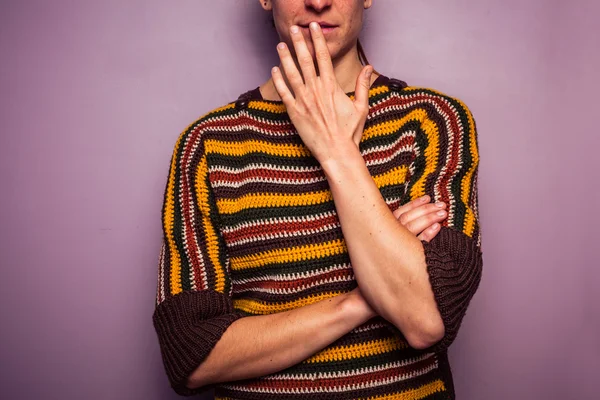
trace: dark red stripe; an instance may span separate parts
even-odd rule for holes
[[[187,143],[181,143],[185,145],[184,152],[179,162],[181,173],[181,190],[183,194],[175,193],[175,202],[178,196],[182,202],[182,213],[184,220],[185,237],[190,238],[195,237],[194,227],[192,225],[191,218],[189,193],[191,193],[191,189],[187,182],[189,178],[187,168],[189,158],[190,159],[192,151],[200,133],[202,124],[199,124],[194,130],[189,133]],[[193,269],[194,281],[201,284],[197,286],[203,287],[200,280],[201,274],[199,261],[199,250],[194,240],[187,240],[186,244],[191,257],[190,261]],[[178,183],[174,182],[176,188]],[[185,137],[181,139],[185,141]],[[196,216],[197,220],[200,216]],[[196,146],[196,151],[199,149]]]
[[[222,233],[228,243],[251,238],[255,238],[261,235],[275,232],[285,234],[283,233],[293,234],[298,233],[303,230],[316,230],[323,229],[325,226],[337,223],[340,224],[337,215],[332,215],[314,220],[306,221],[275,221],[263,224],[241,228],[232,232]]]
[[[291,171],[273,170],[265,168],[256,168],[254,169],[249,169],[240,173],[236,173],[224,171],[214,171],[210,173],[210,181],[213,182],[222,181],[238,183],[251,178],[261,178],[268,177],[272,179],[282,179],[289,180],[293,182],[297,182],[303,180],[318,178],[324,176],[322,170],[310,171]]]
[[[393,146],[388,149],[381,150],[370,153],[363,156],[363,159],[367,162],[374,160],[380,160],[389,157],[393,154],[400,148],[408,145],[411,150],[414,143],[414,136],[407,136],[401,140]],[[410,152],[410,150],[407,151]]]

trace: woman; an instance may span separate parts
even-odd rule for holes
[[[476,190],[478,159],[475,123],[468,108],[459,100],[429,89],[407,87],[404,82],[374,73],[371,65],[362,66],[357,43],[365,9],[371,8],[372,0],[261,0],[262,7],[272,14],[281,42],[277,48],[281,62],[269,81],[195,121],[180,135],[173,154],[163,208],[164,243],[161,251],[157,303],[153,319],[170,383],[177,393],[189,396],[214,387],[216,399],[352,399],[357,398],[454,399],[453,381],[446,354],[480,281],[482,264]]]

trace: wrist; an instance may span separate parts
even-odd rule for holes
[[[341,304],[342,313],[347,317],[358,320],[361,323],[363,323],[377,315],[377,314],[364,298],[358,289],[356,289],[344,294],[344,298]]]
[[[357,166],[364,166],[365,164],[359,149],[354,142],[351,141],[338,144],[329,150],[327,158],[319,161],[328,179],[344,172],[345,170],[354,168]]]

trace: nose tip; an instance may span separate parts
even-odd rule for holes
[[[305,5],[312,8],[316,11],[320,12],[324,9],[330,6],[331,6],[332,0],[305,0]]]

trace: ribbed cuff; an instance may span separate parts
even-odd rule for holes
[[[429,242],[422,240],[429,277],[435,299],[445,327],[445,335],[440,341],[423,351],[434,352],[439,352],[447,349],[456,337],[467,308],[480,283],[482,272],[482,252],[474,240],[461,232],[447,227],[442,227],[439,233]]]
[[[210,290],[202,291],[185,291],[167,299],[157,306],[153,315],[153,323],[158,336],[164,367],[171,386],[175,392],[183,396],[189,396],[201,393],[212,388],[208,386],[195,389],[188,389],[186,385],[188,377],[201,364],[229,326],[244,315],[234,311],[230,298],[221,293]]]

